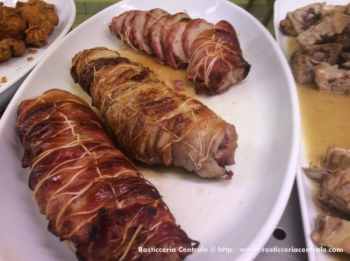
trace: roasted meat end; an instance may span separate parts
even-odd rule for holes
[[[208,90],[212,93],[222,93],[228,90],[230,86],[244,80],[250,71],[250,64],[244,60],[238,40],[236,35],[225,30],[217,29],[207,29],[198,35],[195,40],[194,40],[189,53],[190,58],[187,70],[187,77],[196,83],[196,91]]]
[[[342,48],[342,45],[337,43],[329,43],[331,44],[316,45],[312,45],[300,50],[294,52],[289,63],[293,74],[295,79],[299,83],[306,83],[314,81],[315,76],[313,68],[318,64],[322,62],[327,62],[331,64],[335,64],[337,60],[339,54]]]
[[[320,19],[321,15],[321,11],[324,4],[322,3],[314,3],[295,10],[292,12],[288,12],[286,18],[280,22],[280,29],[284,35],[296,36],[308,29],[312,25],[316,23]]]
[[[315,244],[321,246],[332,248],[341,248],[346,253],[350,253],[350,222],[339,218],[328,215],[318,215],[317,217],[315,230],[312,232],[311,237]]]
[[[341,148],[330,147],[327,149],[326,156],[322,159],[321,164],[322,168],[326,169],[335,170],[336,168],[347,169],[350,165],[350,150]]]
[[[25,21],[23,19],[20,14],[20,11],[14,8],[5,6],[1,1],[0,3],[0,40],[11,38],[19,40],[24,40],[25,38],[25,30],[27,29],[27,25]]]
[[[317,66],[313,69],[315,76],[315,81],[320,91],[327,92],[332,92],[345,94],[350,95],[350,70],[339,69],[337,65],[331,65],[327,63],[323,62]]]
[[[218,21],[215,25],[203,19],[198,18],[193,20],[184,12],[170,14],[160,8],[156,8],[149,11],[143,11],[133,10],[127,11],[118,16],[114,17],[109,25],[110,32],[137,51],[140,50],[156,56],[159,63],[163,65],[167,64],[176,68],[188,66],[188,79],[195,82],[196,91],[209,90],[209,92],[218,94],[226,91],[232,85],[241,81],[247,77],[250,69],[250,64],[245,61],[242,54],[237,35],[233,26],[224,20]],[[209,29],[213,29],[204,41],[210,42],[212,37],[212,48],[214,52],[202,47],[203,39],[194,44],[197,38]]]
[[[164,47],[165,55],[167,63],[168,64],[176,68],[182,67],[186,67],[188,64],[188,57],[184,50],[184,47],[182,41],[182,36],[185,30],[187,23],[191,20],[189,19],[183,19],[177,23],[173,24],[171,28],[168,33],[167,39]]]
[[[298,42],[303,46],[305,46],[327,42],[328,39],[338,34],[341,34],[350,24],[350,16],[345,14],[336,12],[331,16],[327,16],[321,20],[318,24],[312,26],[307,30],[299,34],[297,37]]]

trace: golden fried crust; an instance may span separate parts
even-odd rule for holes
[[[12,38],[20,40],[24,40],[25,38],[25,32],[24,32],[27,27],[26,22],[21,18],[20,13],[19,11],[14,8],[4,6],[2,2],[0,2],[0,40],[8,38]]]
[[[1,40],[0,43],[2,43],[8,45],[9,45],[10,48],[12,53],[12,56],[21,56],[25,54],[26,48],[25,43],[21,40],[17,40],[12,38],[8,38],[8,39]]]
[[[3,62],[4,62],[11,58],[12,54],[10,47],[10,46],[1,42],[0,43],[0,63]]]
[[[31,0],[28,2],[16,2],[16,9],[20,12],[23,19],[28,24],[28,28],[25,32],[27,36],[25,41],[27,45],[31,45],[41,47],[47,43],[46,39],[47,39],[59,22],[59,18],[55,13],[55,5],[51,4],[47,4],[46,2],[37,0]]]

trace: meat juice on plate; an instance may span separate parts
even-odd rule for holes
[[[320,160],[325,156],[328,147],[331,146],[342,148],[350,148],[350,97],[343,94],[320,92],[314,82],[303,84],[296,82],[299,100],[302,125],[302,140],[306,161],[313,165],[319,165]],[[287,37],[287,57],[289,61],[291,56],[296,50],[301,48],[295,37]],[[330,253],[331,259],[344,261],[349,259],[349,255],[340,253]],[[319,185],[313,185],[313,197],[319,196],[321,190]]]
[[[317,165],[321,158],[325,156],[325,152],[329,146],[332,146],[344,148],[350,148],[350,97],[343,94],[320,92],[315,83],[301,84],[297,83],[302,123],[302,137],[307,161]],[[287,37],[287,43],[288,61],[294,51],[300,48],[300,47],[297,41],[294,37]]]
[[[141,63],[143,66],[147,67],[154,72],[171,88],[175,89],[174,85],[174,81],[181,81],[182,83],[183,90],[178,92],[187,96],[194,97],[195,95],[194,83],[188,80],[187,77],[186,68],[175,69],[172,67],[167,65],[163,65],[159,64],[156,57],[144,54],[138,53],[130,47],[123,45],[122,49],[117,50],[122,57],[128,57],[129,60]]]

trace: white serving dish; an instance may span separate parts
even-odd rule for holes
[[[302,167],[309,167],[310,163],[307,161],[305,149],[302,143],[300,154],[297,172],[297,181],[300,204],[303,224],[298,229],[303,229],[307,248],[309,249],[308,254],[309,261],[327,261],[334,260],[335,256],[324,253],[318,250],[319,246],[315,245],[311,239],[310,235],[315,228],[317,214],[318,212],[313,198],[314,184],[307,178],[302,170]],[[279,30],[279,24],[286,16],[287,12],[291,11],[309,4],[315,3],[318,1],[308,0],[295,0],[291,1],[287,0],[276,0],[274,8],[274,28],[277,41],[286,58],[288,57],[287,41],[287,37],[282,34]],[[330,4],[338,4],[345,5],[349,3],[349,1],[343,0],[329,0],[325,1],[321,1]]]
[[[235,173],[231,181],[221,180],[206,180],[185,172],[181,169],[160,167],[155,169],[142,167],[146,177],[157,187],[178,222],[190,237],[201,242],[201,246],[208,249],[209,253],[194,253],[185,260],[226,260],[245,261],[254,259],[259,251],[240,251],[239,248],[262,248],[270,237],[282,215],[288,201],[295,176],[300,140],[300,125],[298,100],[293,78],[282,52],[271,35],[259,21],[243,9],[226,0],[176,1],[157,1],[127,0],[116,4],[102,11],[80,25],[70,33],[45,56],[42,61],[27,78],[11,101],[0,122],[0,139],[2,154],[0,158],[0,167],[4,175],[0,175],[1,210],[0,221],[0,257],[8,257],[7,261],[40,261],[77,260],[67,247],[46,230],[47,222],[31,198],[32,193],[27,186],[29,170],[21,168],[21,159],[23,152],[16,130],[17,107],[23,99],[37,95],[51,88],[62,88],[82,97],[91,103],[90,99],[72,79],[70,75],[71,59],[76,53],[84,49],[102,46],[112,49],[120,49],[120,41],[109,33],[108,25],[112,17],[130,9],[148,10],[158,6],[172,13],[186,10],[192,18],[202,17],[212,22],[216,22],[222,19],[229,21],[237,30],[245,59],[252,64],[252,69],[246,80],[221,95],[210,96],[200,95],[196,97],[229,122],[236,126],[239,137],[239,147],[236,154],[236,165],[229,168]],[[233,252],[218,252],[218,247],[231,248]],[[210,248],[215,248],[215,252],[210,252]]]

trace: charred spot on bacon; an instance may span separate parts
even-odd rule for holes
[[[185,13],[177,13],[172,15],[161,9],[156,8],[149,11],[128,11],[112,18],[109,28],[110,32],[135,49],[143,51],[148,54],[155,54],[160,64],[167,64],[176,68],[183,67],[187,67],[188,79],[194,81],[196,87],[196,91],[208,90],[212,93],[221,93],[227,91],[230,86],[245,79],[250,71],[250,64],[244,59],[235,30],[227,21],[220,21],[215,25],[203,19],[192,19]],[[142,46],[139,42],[146,42],[151,50]],[[134,15],[138,12],[146,12],[146,15]],[[129,23],[130,16],[133,16],[132,20],[137,22]],[[138,32],[133,34],[129,32]],[[140,27],[135,28],[136,25]]]
[[[92,98],[93,105],[99,109],[107,124],[112,131],[122,151],[131,158],[151,165],[158,164],[178,166],[197,173],[201,177],[211,178],[222,177],[230,178],[233,174],[231,170],[226,170],[224,166],[234,164],[234,156],[237,145],[237,134],[234,126],[227,123],[202,103],[194,99],[181,94],[168,87],[156,74],[139,64],[120,57],[117,52],[101,47],[96,47],[76,54],[72,61],[71,74],[75,82],[79,84]],[[106,61],[105,67],[101,65]]]
[[[62,90],[52,89],[39,96],[25,100],[19,105],[18,126],[19,136],[25,150],[22,162],[24,167],[30,167],[29,185],[34,192],[34,198],[42,214],[46,215],[49,222],[49,231],[64,241],[69,242],[74,249],[78,260],[85,261],[139,260],[182,260],[191,253],[181,252],[178,248],[186,248],[197,247],[199,243],[190,239],[186,234],[175,222],[174,218],[155,187],[141,176],[131,161],[115,148],[101,121],[84,100],[68,92]],[[178,249],[174,252],[145,252],[139,251],[139,247],[146,248],[169,248]]]

